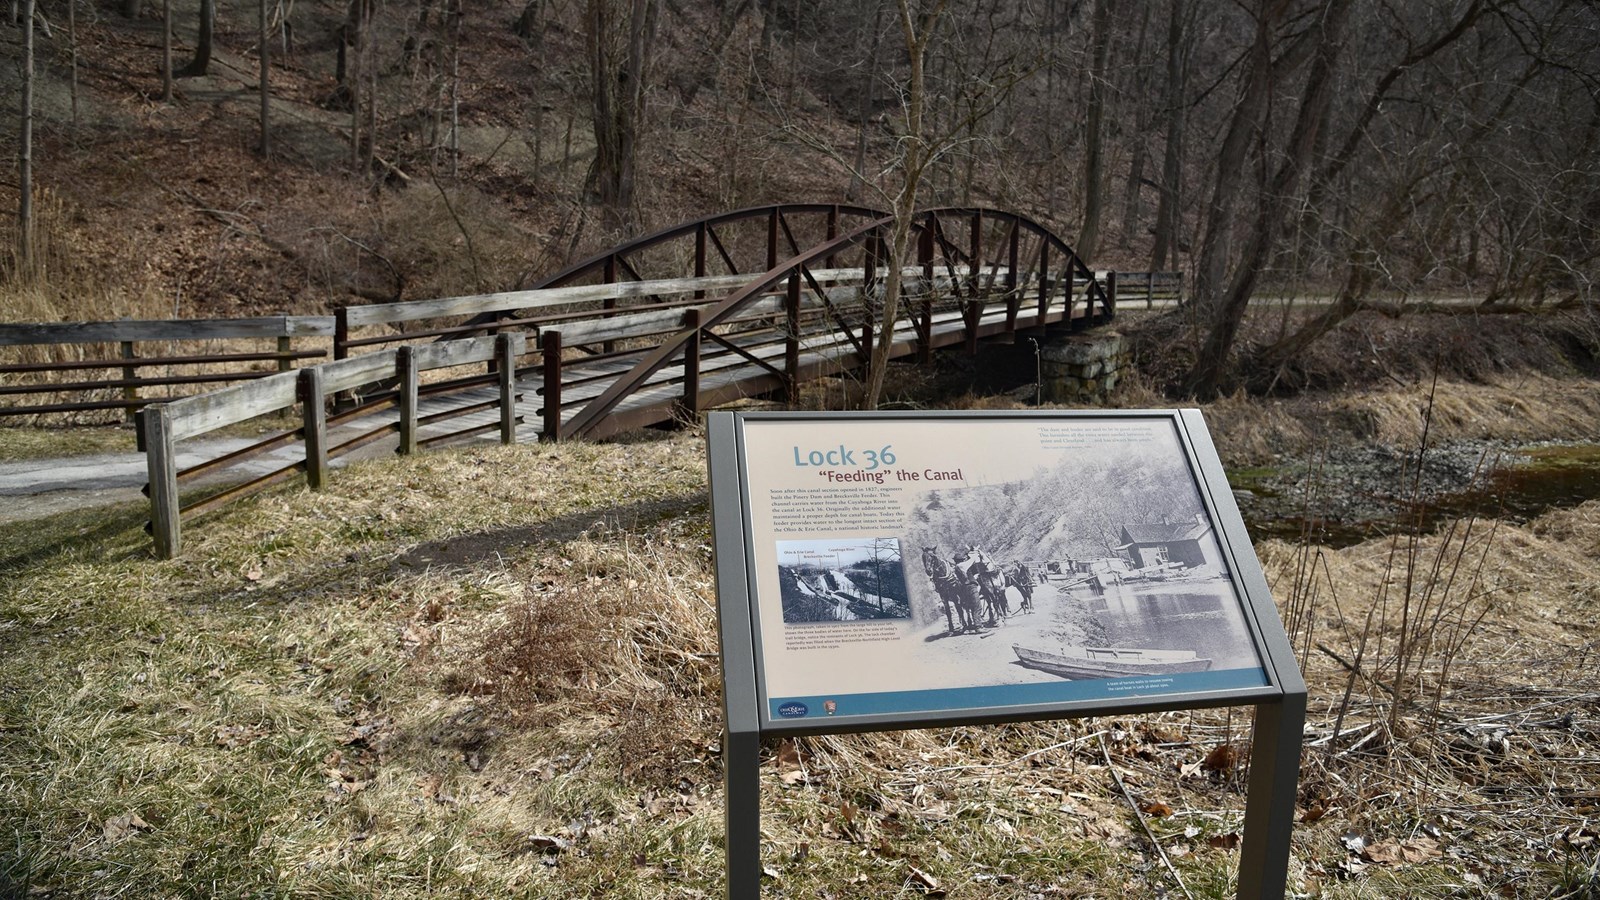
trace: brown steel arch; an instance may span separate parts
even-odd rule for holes
[[[697,234],[695,265],[697,275],[705,275],[704,237],[717,225],[766,217],[769,223],[766,249],[769,265],[740,289],[696,313],[687,327],[661,341],[561,428],[561,437],[596,435],[617,406],[675,359],[697,352],[702,338],[739,350],[714,331],[786,281],[786,313],[791,327],[784,372],[751,356],[751,360],[786,379],[791,397],[798,374],[798,314],[802,284],[821,302],[853,348],[859,365],[870,359],[876,310],[871,303],[880,272],[887,264],[920,269],[923,286],[945,285],[944,303],[958,305],[962,316],[961,341],[971,350],[981,337],[1063,322],[1070,326],[1109,320],[1114,314],[1114,285],[1102,284],[1068,244],[1041,224],[1022,214],[984,208],[941,208],[918,212],[913,223],[913,259],[888,260],[888,237],[894,217],[863,208],[801,205],[758,207],[675,226],[591,258],[541,282],[550,288],[601,271],[608,277],[617,273],[615,258]],[[854,254],[861,259],[863,307],[852,315],[836,307],[815,276],[818,268]],[[926,291],[904,310],[914,332],[913,347],[896,348],[894,334],[878,336],[891,342],[891,356],[914,350],[926,359],[942,337],[935,334],[933,294]],[[828,215],[828,239],[802,249],[787,221],[792,214],[819,212]],[[998,299],[1006,304],[1004,319],[985,321],[986,307]],[[842,210],[863,221],[836,234]],[[793,255],[778,260],[778,232],[785,233]],[[1075,308],[1074,284],[1084,284],[1084,303],[1081,313]],[[726,250],[721,254],[729,270],[738,271]],[[1063,286],[1060,309],[1049,308]],[[1036,306],[1024,313],[1024,300],[1036,300]],[[686,380],[694,367],[685,364]]]

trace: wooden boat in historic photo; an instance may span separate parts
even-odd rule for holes
[[[1021,663],[1068,679],[1085,680],[1157,674],[1170,674],[1206,671],[1212,666],[1212,659],[1198,657],[1194,651],[1176,650],[1062,646],[1057,653],[1031,649],[1014,644],[1013,648]]]

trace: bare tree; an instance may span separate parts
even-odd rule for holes
[[[1076,248],[1078,255],[1086,261],[1092,260],[1098,245],[1103,203],[1104,155],[1103,131],[1107,100],[1107,68],[1111,34],[1113,0],[1096,0],[1092,20],[1092,57],[1089,75],[1090,83],[1086,119],[1086,143],[1083,165],[1083,202],[1082,221]]]
[[[32,147],[34,72],[34,24],[35,0],[23,0],[21,13],[23,34],[22,86],[20,102],[18,239],[18,259],[26,269],[34,264],[32,192]]]
[[[1214,397],[1248,303],[1265,263],[1273,249],[1289,206],[1291,192],[1309,163],[1319,123],[1332,100],[1334,68],[1342,49],[1343,29],[1354,0],[1328,0],[1318,8],[1316,21],[1305,33],[1316,48],[1310,70],[1307,75],[1295,122],[1280,162],[1261,199],[1256,216],[1249,226],[1247,241],[1225,295],[1210,298],[1209,327],[1195,363],[1185,378],[1184,386],[1193,396]],[[1219,230],[1229,228],[1229,223],[1213,224]],[[1270,71],[1264,77],[1270,86]]]
[[[878,318],[878,336],[870,359],[863,408],[876,409],[880,401],[902,294],[903,274],[900,263],[907,255],[922,183],[940,148],[928,133],[925,121],[927,94],[925,80],[925,62],[926,52],[944,14],[947,0],[896,0],[896,8],[907,61],[907,81],[904,94],[904,123],[899,135],[896,184],[890,195],[893,220],[889,241],[889,264],[886,269],[883,305]]]
[[[263,157],[270,156],[271,150],[270,115],[268,0],[258,0],[258,38],[259,72],[258,90],[260,103],[259,114],[260,139],[259,150]]]
[[[213,50],[216,9],[215,0],[200,0],[197,39],[194,58],[181,70],[177,73],[178,77],[195,77],[207,75]]]
[[[589,0],[586,19],[586,39],[591,80],[591,117],[596,143],[596,157],[593,174],[596,191],[611,228],[626,232],[635,225],[634,200],[637,160],[644,120],[650,73],[650,62],[659,9],[659,0]]]
[[[1150,266],[1153,271],[1177,266],[1180,238],[1182,176],[1187,105],[1187,84],[1193,45],[1193,6],[1186,6],[1185,0],[1171,0],[1166,41],[1166,83],[1164,99],[1164,136],[1160,188]]]

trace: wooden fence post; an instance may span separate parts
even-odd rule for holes
[[[277,362],[278,372],[287,372],[293,367],[292,356],[292,338],[286,335],[281,335],[276,338],[277,352],[281,355]]]
[[[1114,269],[1107,272],[1106,294],[1107,298],[1104,313],[1104,319],[1108,320],[1114,317],[1117,299],[1117,273]]]
[[[122,358],[129,360],[136,359],[136,355],[133,341],[125,340],[120,343]],[[123,398],[128,401],[135,401],[140,400],[137,385],[128,384],[123,387]],[[124,381],[134,381],[137,377],[137,367],[129,365],[121,369]],[[129,405],[124,408],[124,421],[130,423],[135,422],[136,405]]]
[[[500,402],[500,429],[501,443],[507,445],[516,443],[516,355],[513,346],[513,333],[503,332],[496,336],[496,357],[498,365],[499,398]]]
[[[542,332],[542,343],[544,386],[543,424],[541,439],[555,441],[560,439],[562,400],[562,383],[561,379],[562,355],[561,337],[559,331],[549,330]]]
[[[413,346],[403,346],[397,350],[397,360],[399,420],[399,443],[396,453],[413,456],[418,450],[418,399],[419,377]]]
[[[347,345],[349,338],[348,312],[346,308],[341,307],[335,311],[335,326],[333,342],[333,358],[337,360],[346,358],[348,351]]]
[[[146,407],[139,416],[140,430],[143,437],[147,459],[148,483],[147,491],[150,499],[151,511],[150,531],[154,539],[156,555],[161,559],[172,559],[180,550],[180,512],[176,468],[176,453],[166,404],[153,404]]]
[[[699,396],[700,392],[701,336],[702,309],[698,308],[690,308],[685,311],[684,324],[689,333],[689,337],[685,344],[683,394],[680,403],[680,409],[691,421],[697,420],[700,412]]]
[[[322,385],[322,373],[319,367],[309,367],[299,371],[299,390],[303,413],[303,433],[307,482],[311,490],[321,490],[326,484],[328,473],[326,418]]]

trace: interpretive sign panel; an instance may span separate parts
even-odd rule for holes
[[[759,742],[766,736],[1040,719],[1179,708],[1255,705],[1255,719],[1238,895],[1245,900],[1277,900],[1284,895],[1306,690],[1203,420],[1197,410],[828,414],[717,412],[708,416],[709,463],[726,714],[725,761],[729,897],[758,897],[760,881]]]
[[[1179,418],[1169,413],[971,418],[741,416],[738,430],[748,522],[757,669],[764,730],[834,729],[856,717],[959,718],[966,714],[1112,704],[1177,695],[1258,696],[1275,692],[1234,556],[1220,536]]]

